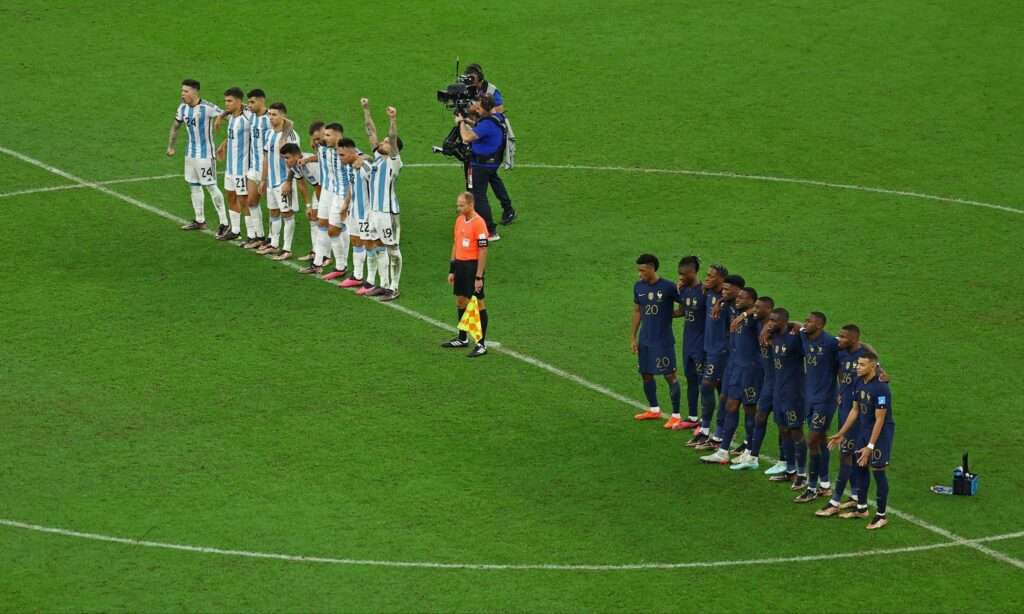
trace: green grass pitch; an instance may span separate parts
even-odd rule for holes
[[[173,223],[94,187],[37,191],[76,183],[8,153],[0,153],[0,279],[4,301],[0,362],[0,519],[133,540],[329,559],[450,564],[456,568],[281,560],[157,548],[0,526],[0,611],[656,611],[869,609],[876,611],[1008,611],[1024,599],[1019,417],[1023,290],[1021,131],[1023,6],[1016,2],[516,2],[489,6],[431,2],[199,4],[7,1],[0,6],[1,146],[91,182],[179,174],[183,162],[163,155],[181,78],[196,77],[214,102],[228,86],[263,87],[303,128],[313,119],[340,120],[363,147],[358,100],[369,96],[381,124],[386,103],[397,106],[408,168],[403,172],[403,308],[451,324],[455,313],[445,280],[459,170],[429,153],[451,124],[432,96],[451,79],[453,58],[479,62],[505,94],[524,166],[504,175],[521,217],[493,248],[488,287],[492,337],[509,349],[638,401],[642,396],[627,338],[634,259],[642,250],[659,254],[667,271],[687,252],[725,263],[798,316],[819,308],[837,325],[856,321],[891,371],[899,431],[891,472],[891,505],[923,522],[896,517],[886,530],[869,534],[860,522],[822,521],[761,475],[700,465],[679,434],[631,421],[632,406],[502,351],[475,362],[437,348],[448,332],[201,235],[180,232]],[[107,185],[106,189],[182,218],[192,215],[186,187],[176,178]],[[965,448],[982,480],[979,498],[937,497],[927,487],[945,481]],[[882,192],[714,175],[549,168],[539,164],[723,172],[882,188]],[[613,566],[681,563],[677,568],[546,569],[541,566]],[[968,540],[1019,534],[975,546],[953,545],[942,529]],[[304,253],[309,237],[299,221],[296,252]],[[894,191],[921,193],[975,204],[900,195]]]

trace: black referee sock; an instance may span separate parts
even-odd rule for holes
[[[461,341],[467,341],[467,333],[460,329],[458,332],[458,339]],[[465,312],[465,309],[457,308],[457,313],[458,315],[457,324],[462,322],[461,321]]]
[[[484,310],[480,310],[480,320],[481,324],[482,336],[479,343],[485,343],[486,336],[487,332],[488,322],[488,313],[486,309],[482,309]]]

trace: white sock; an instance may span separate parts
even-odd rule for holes
[[[330,244],[330,238],[328,233],[328,229],[317,226],[317,231],[313,241],[314,253],[314,260],[313,262],[315,266],[322,266]]]
[[[255,206],[250,208],[250,217],[252,221],[252,228],[254,232],[254,238],[261,237],[265,237],[263,222],[262,211],[257,202]]]
[[[389,289],[397,291],[399,287],[399,283],[402,269],[402,255],[398,244],[387,248],[389,252],[390,272],[390,281],[391,283]]]
[[[280,215],[276,216],[271,216],[270,230],[271,247],[278,248],[280,244],[281,219]]]
[[[194,220],[201,223],[205,222],[204,203],[204,194],[201,186],[193,185],[191,188],[191,199],[194,212]]]
[[[231,232],[236,234],[240,233],[241,213],[233,210],[229,210],[229,215]]]
[[[391,288],[390,271],[389,251],[384,247],[377,247],[377,266],[380,279],[379,287],[387,289]]]
[[[366,255],[367,273],[365,281],[373,285],[377,275],[378,263],[377,252],[377,248],[376,248],[366,250]]]
[[[317,222],[310,222],[310,232],[311,246],[313,251],[315,252],[315,247],[318,237],[318,232],[319,226]]]
[[[254,239],[257,235],[255,230],[255,226],[253,221],[253,217],[251,213],[244,216],[245,223],[246,227],[246,235],[249,240]]]
[[[336,258],[335,263],[335,267],[339,270],[347,268],[350,243],[350,237],[344,229],[339,237],[341,237],[340,248],[340,261]]]
[[[364,264],[367,258],[367,253],[365,248],[360,246],[353,247],[353,271],[352,275],[354,279],[363,280],[365,279],[364,273]]]
[[[295,227],[295,221],[294,216],[286,216],[283,223],[284,231],[283,233],[284,237],[284,250],[289,252],[293,251],[292,250]]]
[[[336,236],[329,236],[329,240],[327,248],[334,256],[335,264],[334,263],[335,270],[344,270],[347,259],[342,251],[343,237],[347,236],[343,232]],[[325,257],[327,254],[325,251]]]
[[[680,413],[673,413],[671,416],[673,418],[679,420],[681,417]]]
[[[228,219],[223,195],[219,188],[215,185],[210,185],[205,187],[210,195],[221,225],[228,225]]]

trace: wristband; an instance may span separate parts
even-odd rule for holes
[[[451,274],[455,274],[455,260],[451,260],[450,262],[449,273]]]
[[[484,278],[481,276],[476,276],[475,279],[478,280],[483,281]]]
[[[874,450],[875,449],[875,445],[872,443],[868,443],[866,447],[870,450]]]

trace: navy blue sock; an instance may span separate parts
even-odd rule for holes
[[[738,412],[732,412],[727,410],[723,410],[724,415],[723,418],[721,449],[728,451],[736,430],[738,426],[739,418]]]
[[[806,440],[801,440],[795,443],[795,448],[797,468],[797,472],[802,475],[806,473],[807,449],[807,445]]]
[[[819,474],[819,479],[821,482],[828,483],[830,478],[830,452],[825,442],[820,443],[819,461],[820,465]]]
[[[767,424],[767,416],[762,413],[755,422],[755,428],[751,443],[750,452],[751,455],[756,457],[760,455],[761,447],[766,434]]]
[[[819,468],[820,466],[818,454],[812,453],[817,450],[808,450],[811,452],[810,457],[808,483],[808,488],[817,488],[819,481]]]
[[[833,492],[832,499],[834,501],[841,502],[841,498],[845,490],[847,483],[850,479],[850,477],[852,466],[849,464],[841,462],[839,472]]]
[[[877,490],[876,494],[877,512],[880,515],[885,515],[887,506],[887,500],[889,492],[889,484],[885,470],[875,470],[874,472]]]
[[[755,428],[755,416],[754,412],[747,412],[744,408],[744,425],[745,429],[744,434],[744,442],[748,448],[749,448],[754,436]]]
[[[786,446],[786,441],[789,441],[787,437],[784,437],[783,428],[777,424],[778,428],[779,459],[783,461],[789,461],[793,458],[791,452],[789,452]]]
[[[718,412],[716,418],[714,437],[719,440],[722,438],[723,434],[725,419],[725,414],[730,413],[725,409],[726,399],[720,393],[719,397]]]
[[[787,467],[787,473],[793,473],[797,471],[795,448],[795,443],[788,436],[783,439],[781,444]]]
[[[701,404],[702,408],[701,427],[702,431],[706,431],[710,429],[712,419],[717,399],[716,396],[715,386],[708,384],[701,384]]]
[[[699,380],[687,380],[687,398],[689,413],[689,417],[693,418],[698,416],[698,404],[701,390]]]
[[[680,414],[681,390],[680,384],[677,378],[677,380],[669,384],[670,400],[671,398],[672,410],[673,414]]]
[[[866,509],[870,477],[869,470],[856,464],[854,467],[854,480],[853,482],[857,489],[858,509]]]
[[[657,396],[657,383],[652,379],[643,381],[643,389],[650,408],[659,407]]]

